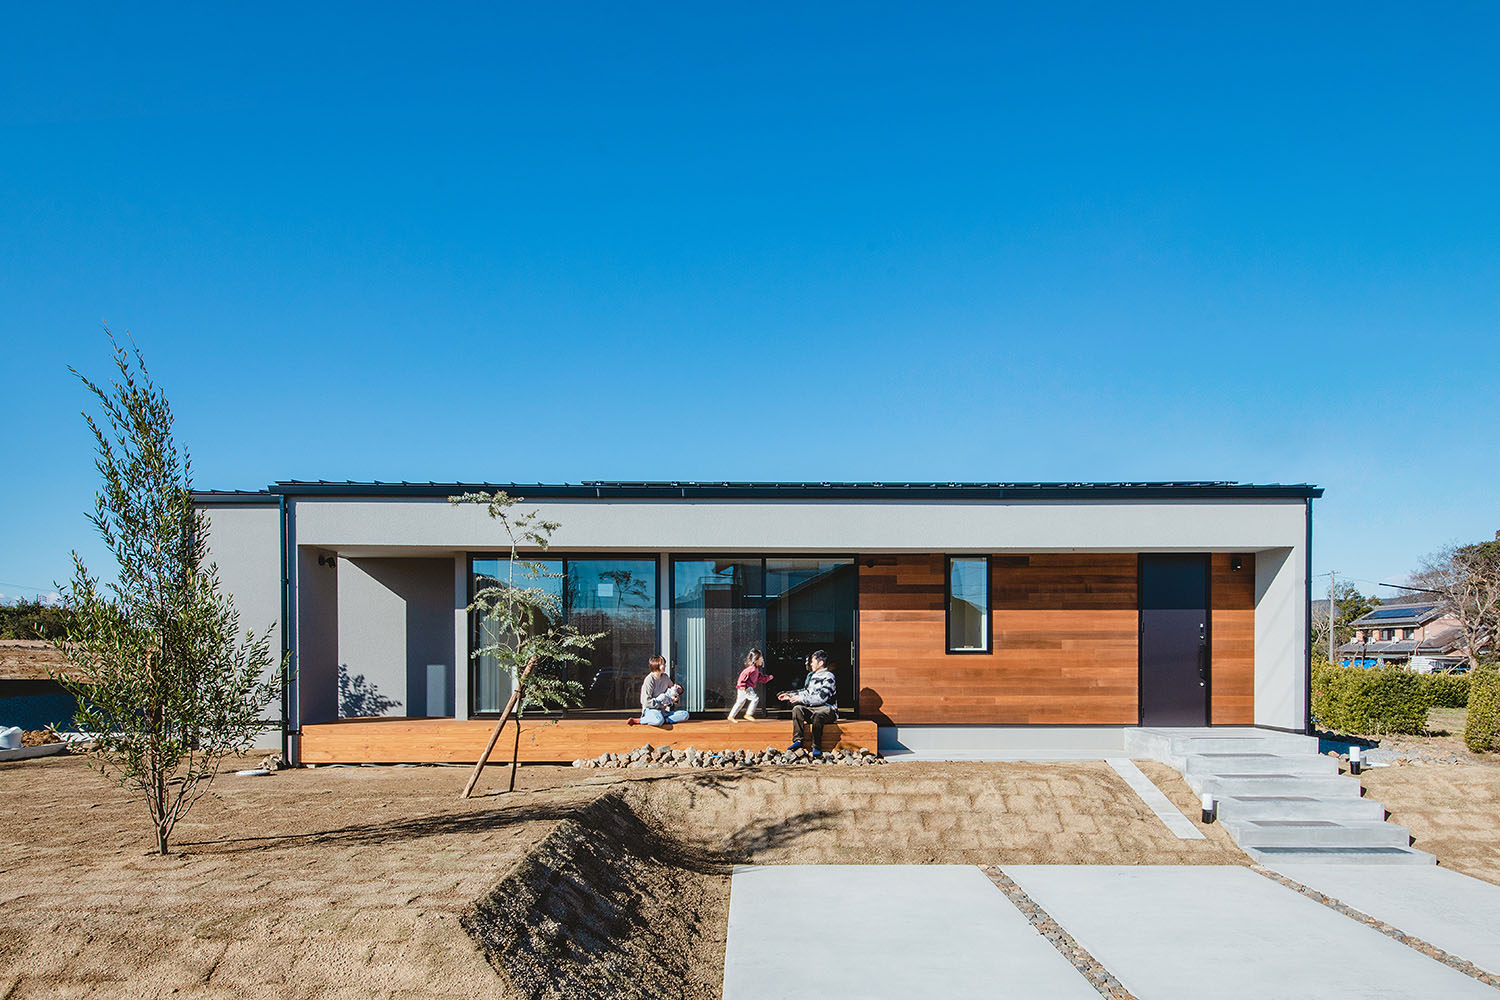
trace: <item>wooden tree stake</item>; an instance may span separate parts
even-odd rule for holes
[[[481,774],[500,735],[519,699],[525,682],[533,671],[535,664],[534,660],[527,664],[498,721],[461,794],[460,799],[468,799],[479,780]],[[519,719],[517,719],[518,735],[519,740]]]

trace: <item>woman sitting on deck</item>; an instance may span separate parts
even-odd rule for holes
[[[666,672],[666,659],[659,654],[650,658],[650,671],[643,682],[640,694],[642,712],[641,717],[628,719],[628,725],[642,724],[654,726],[682,722],[688,718],[688,711],[674,708],[680,699],[683,691],[681,684],[674,684]]]

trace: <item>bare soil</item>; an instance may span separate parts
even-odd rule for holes
[[[1437,856],[1439,864],[1500,886],[1500,766],[1408,765],[1366,769],[1359,775],[1368,796],[1383,803],[1392,822],[1409,828],[1414,846]]]
[[[524,766],[516,794],[500,794],[506,772],[494,768],[475,799],[459,801],[463,768],[373,767],[292,770],[254,779],[223,775],[177,830],[172,856],[151,853],[142,806],[73,756],[0,766],[0,997],[404,998],[718,996],[728,896],[727,862],[1245,863],[1244,857],[1216,826],[1203,841],[1178,841],[1104,764],[896,764],[870,769],[831,765],[710,772],[586,772],[566,767]],[[1195,820],[1192,793],[1170,767],[1142,768]]]

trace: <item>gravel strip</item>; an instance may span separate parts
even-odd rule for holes
[[[1500,989],[1500,976],[1494,975],[1417,937],[1406,934],[1397,928],[1374,918],[1312,888],[1258,864],[1252,864],[1250,868],[1259,874],[1283,885],[1350,918],[1362,923],[1411,948],[1493,988]]]
[[[1111,1000],[1139,1000],[1127,989],[1095,958],[1087,951],[1042,908],[997,866],[984,864],[981,869],[986,875],[1008,898],[1047,941],[1082,974],[1101,996]]]

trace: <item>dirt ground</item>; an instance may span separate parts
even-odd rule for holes
[[[1435,854],[1440,864],[1500,886],[1500,767],[1463,765],[1410,765],[1365,769],[1360,776],[1368,797],[1382,801],[1392,822],[1409,828],[1415,848]]]
[[[174,855],[151,854],[143,809],[73,756],[0,764],[0,998],[65,997],[343,998],[474,998],[512,995],[459,921],[520,867],[562,822],[611,789],[624,789],[658,828],[673,831],[687,849],[758,863],[945,861],[973,862],[1244,863],[1244,856],[1213,826],[1204,841],[1177,841],[1104,764],[893,764],[872,768],[806,767],[733,772],[583,772],[567,767],[525,766],[515,795],[502,795],[503,769],[492,770],[479,798],[457,800],[465,772],[460,768],[373,767],[294,770],[262,778],[222,776],[176,831]],[[721,958],[728,878],[705,871],[694,889],[703,928],[682,946],[700,949],[691,983],[664,982],[660,995],[699,996]],[[1147,764],[1142,767],[1192,817],[1192,794],[1171,768]]]

